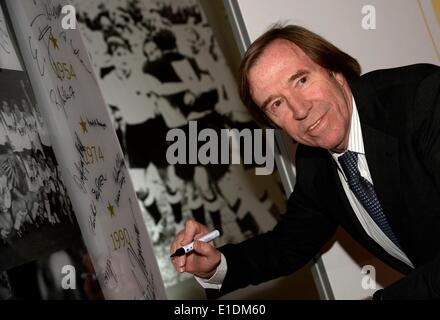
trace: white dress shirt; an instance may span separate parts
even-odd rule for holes
[[[388,238],[374,221],[356,197],[349,187],[347,180],[339,163],[338,158],[343,154],[331,153],[337,164],[340,169],[338,171],[339,177],[352,208],[366,233],[389,254],[395,258],[400,260],[414,269],[414,266],[403,251],[399,248]],[[366,159],[361,127],[358,112],[354,98],[352,98],[353,109],[352,114],[350,131],[349,135],[348,150],[358,153],[358,168],[361,175],[364,178],[374,185],[369,169],[368,164]]]
[[[349,202],[359,221],[367,234],[371,238],[389,254],[395,258],[414,268],[412,263],[403,251],[399,248],[388,238],[374,221],[350,189],[342,169],[339,163],[338,158],[341,154],[330,152],[339,167],[338,174]],[[348,150],[358,153],[358,166],[361,176],[374,185],[365,155],[361,126],[355,101],[352,97],[353,108],[352,112],[348,146]],[[220,264],[215,273],[210,279],[204,279],[195,277],[198,282],[205,288],[209,288],[220,289],[227,271],[226,259],[222,253]]]

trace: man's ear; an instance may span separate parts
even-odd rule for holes
[[[346,84],[346,80],[342,73],[331,71],[330,70],[330,74],[343,88]]]

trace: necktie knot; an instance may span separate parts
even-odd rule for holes
[[[349,181],[360,177],[360,175],[358,167],[358,156],[356,152],[351,151],[347,151],[342,155],[338,158],[338,160],[346,176]]]

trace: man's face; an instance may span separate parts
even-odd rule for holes
[[[112,24],[111,20],[107,17],[108,16],[102,15],[99,21],[103,30],[106,30],[111,29],[112,25]]]
[[[13,109],[15,113],[19,113],[20,111],[19,107],[17,103],[14,103],[13,105]]]
[[[22,99],[21,101],[22,107],[25,112],[29,112],[30,110],[30,108],[29,108],[27,103],[26,100]]]
[[[2,101],[2,108],[5,112],[9,113],[10,111],[10,107],[8,102],[6,101]]]
[[[348,137],[352,108],[351,91],[345,78],[340,74],[334,75],[314,62],[294,43],[282,39],[274,41],[268,45],[253,67],[249,71],[248,75],[251,94],[255,103],[259,106],[272,121],[298,142],[305,145],[319,147],[341,152],[345,150],[348,144]]]
[[[143,49],[144,49],[144,54],[146,58],[147,58],[149,62],[153,62],[158,60],[162,57],[162,53],[154,42],[150,41],[148,42],[146,42]]]
[[[114,52],[113,55],[113,61],[115,65],[116,69],[116,72],[123,78],[127,78],[131,75],[131,71],[132,71],[128,63],[129,57],[129,51],[125,48],[122,46],[118,46]]]

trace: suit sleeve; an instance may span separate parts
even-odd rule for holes
[[[408,275],[385,289],[382,294],[382,300],[423,299],[440,299],[440,255],[437,255],[429,262],[417,268]]]
[[[440,68],[436,67],[432,73],[422,81],[418,89],[415,101],[415,107],[414,114],[418,151],[424,166],[434,180],[435,192],[440,196]],[[382,299],[440,299],[440,252],[433,252],[432,259],[423,265],[418,267],[404,278],[383,290]],[[437,215],[437,219],[440,219],[440,207],[432,214]]]
[[[238,244],[229,244],[218,249],[226,256],[227,266],[227,272],[219,294],[223,295],[236,289],[258,284],[278,277],[290,274],[302,267],[310,260],[331,237],[335,232],[337,225],[319,210],[315,204],[316,200],[309,198],[310,193],[303,190],[301,183],[297,183],[294,191],[289,198],[287,206],[287,211],[272,231],[262,234]]]

